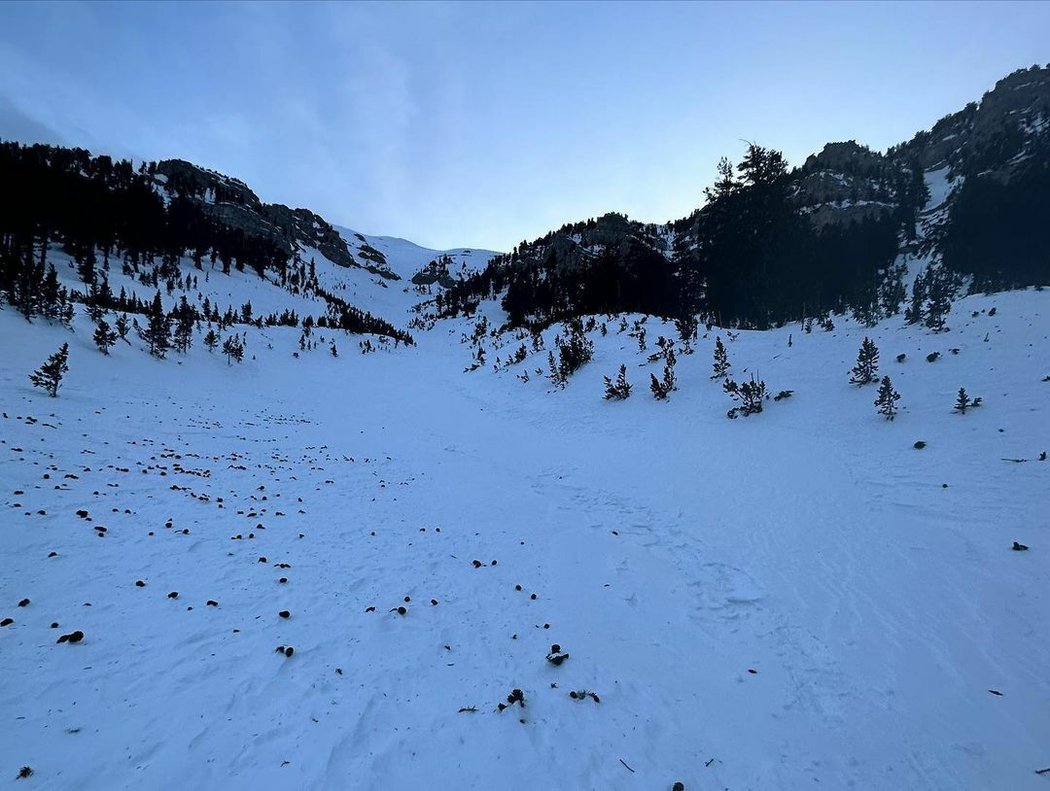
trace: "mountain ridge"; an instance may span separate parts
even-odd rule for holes
[[[67,288],[72,301],[85,300],[96,277],[96,262],[115,254],[131,267],[154,266],[152,280],[173,282],[171,264],[187,256],[200,271],[206,258],[226,272],[247,267],[291,290],[301,289],[315,261],[363,274],[353,307],[327,290],[334,323],[360,329],[368,324],[350,316],[384,303],[381,292],[392,287],[424,299],[417,310],[396,309],[402,320],[421,313],[435,319],[472,311],[481,299],[498,300],[512,325],[548,323],[595,313],[642,312],[684,321],[757,328],[847,312],[870,321],[899,312],[920,271],[949,291],[1012,288],[1050,282],[1050,243],[1039,219],[1039,207],[1050,201],[1050,68],[1032,67],[1006,76],[981,98],[882,154],[852,141],[829,143],[791,170],[778,151],[751,143],[739,165],[721,160],[718,181],[705,191],[707,200],[688,216],[662,224],[640,223],[617,213],[570,224],[501,254],[467,247],[435,252],[396,237],[369,236],[331,223],[308,209],[263,203],[244,181],[178,159],[142,163],[139,167],[82,150],[2,143],[0,206],[0,287],[13,305],[19,292],[27,305],[45,288],[47,248],[56,243],[70,257],[87,289]],[[928,295],[912,292],[913,301],[928,302]]]

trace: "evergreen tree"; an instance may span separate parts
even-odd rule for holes
[[[957,399],[954,410],[962,414],[966,413],[967,409],[979,407],[983,398],[979,397],[971,399],[962,386],[959,390]]]
[[[148,313],[146,328],[140,332],[148,346],[148,350],[151,355],[160,358],[164,357],[170,343],[169,327],[168,320],[164,312],[159,291],[157,291]]]
[[[728,360],[726,350],[721,340],[720,335],[716,339],[716,344],[714,354],[713,372],[712,379],[720,379],[726,376],[728,370],[731,366]]]
[[[218,336],[213,329],[209,328],[209,329],[203,340],[204,343],[210,352],[213,352],[220,342]]]
[[[787,174],[787,165],[781,152],[766,148],[750,142],[744,160],[736,167],[741,174],[741,179],[744,184],[750,186],[766,186],[774,184]]]
[[[950,310],[954,286],[952,276],[943,268],[936,268],[928,273],[927,285],[928,291],[928,297],[923,318],[924,325],[936,332],[946,331],[948,328],[945,322],[946,317]]]
[[[906,298],[906,290],[903,279],[907,272],[907,267],[903,264],[891,264],[880,273],[881,279],[878,291],[878,300],[883,314],[887,316],[895,315],[900,312],[901,306]]]
[[[41,297],[39,291],[39,284],[44,272],[43,266],[36,263],[31,257],[27,256],[21,260],[16,260],[14,264],[16,271],[8,290],[8,301],[29,321],[41,311]]]
[[[669,393],[665,389],[662,381],[655,376],[655,374],[651,374],[650,388],[654,398],[661,400],[665,400],[668,396]]]
[[[563,388],[569,377],[592,358],[593,350],[593,343],[586,337],[582,323],[578,318],[566,323],[566,338],[556,337],[556,344],[559,353],[558,362],[560,384]]]
[[[659,400],[663,400],[667,399],[670,393],[677,389],[672,355],[671,361],[664,367],[663,377],[659,379],[653,374],[651,374],[650,388],[655,398]]]
[[[183,294],[176,310],[176,326],[172,338],[172,343],[175,349],[181,353],[185,353],[191,347],[195,325],[195,313]]]
[[[238,335],[235,334],[227,337],[223,344],[222,349],[223,353],[227,356],[228,365],[232,365],[232,360],[236,360],[239,364],[243,359],[244,351],[244,347]]]
[[[719,161],[717,167],[718,178],[713,186],[704,190],[705,197],[708,202],[715,202],[730,195],[740,186],[735,178],[733,165],[728,158],[723,156]]]
[[[127,339],[127,335],[129,331],[130,327],[129,321],[126,313],[117,317],[115,324],[115,328],[119,339],[123,340],[127,343],[131,344]]]
[[[98,322],[93,337],[95,344],[104,355],[109,355],[109,350],[115,343],[118,337],[116,332],[112,330],[103,317]]]
[[[736,418],[739,413],[746,416],[763,412],[763,403],[766,397],[766,383],[762,380],[756,380],[752,373],[749,381],[740,385],[732,379],[727,377],[723,384],[723,390],[735,400],[741,402],[741,406],[731,409],[726,415],[731,418]]]
[[[896,403],[901,397],[893,388],[890,377],[886,376],[882,379],[875,403],[878,412],[885,416],[886,420],[893,420],[898,410]]]
[[[88,294],[85,301],[87,313],[96,324],[100,321],[106,310],[110,308],[115,301],[107,279],[104,275],[101,279],[92,280],[89,285]]]
[[[605,389],[605,394],[604,398],[607,400],[622,400],[628,398],[631,392],[632,386],[627,380],[626,376],[627,370],[625,364],[621,364],[615,383],[608,376],[604,377]]]
[[[77,266],[77,272],[82,282],[88,285],[93,285],[96,281],[95,265],[96,261],[94,252],[78,255]]]
[[[29,376],[33,387],[43,387],[51,397],[57,397],[57,392],[63,376],[68,370],[68,343],[64,343],[60,349],[54,354],[38,369]]]
[[[879,350],[869,338],[865,337],[860,348],[856,364],[851,371],[850,383],[854,384],[863,385],[876,381],[876,374],[878,367]]]
[[[911,296],[908,306],[905,310],[905,321],[909,324],[917,324],[921,322],[923,318],[923,305],[926,299],[927,292],[927,288],[926,284],[927,280],[926,271],[919,273],[913,282]]]
[[[41,310],[48,319],[56,319],[68,324],[72,317],[72,307],[68,302],[68,293],[65,288],[59,285],[56,271],[53,264],[48,263],[47,269],[39,296]]]
[[[548,360],[549,378],[553,386],[560,388],[564,387],[565,383],[561,373],[561,369],[554,356],[553,350],[548,350]]]
[[[105,311],[100,299],[98,285],[94,280],[89,287],[88,293],[85,299],[85,311],[93,322],[97,324],[101,321],[104,315]]]
[[[683,352],[686,354],[692,354],[691,342],[697,337],[698,323],[696,316],[691,313],[686,313],[678,316],[675,320],[675,324],[681,341],[683,345]],[[603,326],[603,336],[604,334],[604,323]]]

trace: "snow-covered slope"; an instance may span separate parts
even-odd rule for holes
[[[459,248],[441,251],[425,248],[407,240],[395,237],[365,235],[341,226],[333,226],[346,242],[351,252],[360,258],[368,259],[368,253],[361,250],[367,246],[381,253],[391,271],[407,281],[431,262],[442,256],[448,256],[453,259],[452,274],[457,275],[461,273],[470,274],[483,269],[490,259],[499,254],[493,251]]]
[[[74,334],[0,309],[0,619],[14,619],[0,630],[0,770],[15,787],[66,788],[488,788],[779,788],[1044,788],[1050,759],[1050,648],[1047,549],[1050,463],[1037,460],[1050,446],[1048,293],[1031,291],[959,300],[942,335],[903,326],[899,317],[867,330],[841,320],[835,332],[781,330],[723,335],[735,376],[758,372],[773,391],[796,391],[758,416],[726,421],[727,397],[709,375],[716,329],[678,362],[679,392],[659,403],[645,389],[655,337],[675,333],[649,318],[647,353],[612,320],[605,336],[594,330],[595,357],[557,393],[535,371],[546,367],[546,348],[495,374],[490,365],[519,344],[488,337],[489,366],[469,374],[471,321],[454,320],[417,335],[418,347],[361,355],[338,333],[338,358],[320,348],[297,356],[299,328],[247,328],[248,357],[233,367],[201,345],[161,362],[122,342],[105,358],[91,344],[91,325],[79,315]],[[862,336],[874,338],[903,405],[893,423],[875,415],[874,388],[847,384]],[[404,310],[412,300],[398,282],[378,287],[368,273],[318,264],[319,275],[389,299],[373,312]],[[71,367],[56,400],[32,389],[25,375],[68,340]],[[623,362],[636,392],[627,402],[603,402],[601,381]],[[208,286],[237,306],[246,292],[211,273]],[[985,402],[964,416],[951,411],[959,386]],[[570,656],[558,667],[546,660],[554,643]],[[517,688],[526,704],[496,709]],[[86,635],[77,645],[55,643],[74,629]]]

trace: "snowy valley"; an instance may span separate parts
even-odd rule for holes
[[[103,357],[91,342],[92,322],[78,313],[73,332],[0,311],[4,353],[0,480],[5,504],[1,617],[15,619],[0,632],[1,766],[32,768],[41,787],[122,788],[179,784],[194,787],[453,787],[692,788],[847,787],[1040,788],[1045,783],[1049,649],[1046,550],[1049,465],[1037,460],[1050,445],[1047,294],[1030,290],[956,301],[943,334],[889,319],[871,329],[842,318],[834,330],[700,331],[692,354],[679,354],[677,391],[664,403],[644,392],[648,373],[661,371],[615,318],[590,332],[595,356],[559,392],[541,375],[522,383],[519,372],[546,366],[546,350],[507,370],[466,372],[475,320],[457,319],[416,335],[417,346],[361,354],[343,333],[314,329],[317,349],[301,351],[299,328],[246,328],[246,359],[235,365],[200,345],[158,361],[133,337]],[[795,395],[745,419],[725,420],[730,401],[710,373],[716,335],[724,340],[732,372],[751,373]],[[875,386],[851,386],[848,373],[864,336],[874,339],[902,400],[892,423],[874,411]],[[266,285],[252,274],[209,272],[212,299],[268,310]],[[31,387],[25,375],[63,342],[70,342],[69,370],[56,400]],[[637,392],[625,402],[602,400],[602,382],[622,361]],[[952,409],[959,386],[983,398],[982,408],[960,415]],[[674,337],[674,325],[648,318],[648,335]],[[347,272],[321,262],[318,279],[348,279]],[[374,287],[406,309],[413,295]],[[546,659],[554,643],[570,657],[557,666]],[[75,629],[85,636],[75,646],[55,642]],[[525,703],[497,709],[518,688]]]
[[[265,204],[241,182],[176,159],[134,166],[74,149],[0,146],[0,174],[31,186],[0,196],[0,783],[18,788],[747,789],[1046,789],[1050,783],[1050,461],[1050,281],[1039,197],[1050,194],[1049,68],[1006,77],[990,94],[884,155],[837,142],[790,172],[780,153],[752,144],[736,169],[726,160],[703,208],[666,225],[642,224],[615,213],[569,225],[511,251],[436,250],[334,226],[308,210]],[[66,344],[68,368],[49,397],[29,376]],[[1025,132],[998,146],[996,112]],[[1030,213],[987,211],[1007,199]]]

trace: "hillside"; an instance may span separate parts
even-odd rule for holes
[[[737,166],[725,160],[700,209],[668,224],[642,224],[615,213],[568,225],[510,251],[430,250],[399,238],[356,233],[305,209],[265,203],[242,181],[177,159],[134,165],[77,149],[0,143],[0,609],[0,779],[19,788],[213,788],[687,788],[1042,789],[1050,778],[1050,601],[1047,597],[1050,493],[1050,240],[1043,215],[1050,202],[1050,68],[1009,75],[983,98],[886,153],[834,142],[792,170],[776,150],[752,144]],[[67,343],[68,369],[52,399],[29,376]],[[880,356],[869,382],[850,371],[873,341]],[[896,390],[898,412],[876,402]]]
[[[751,142],[738,164],[722,158],[716,183],[705,190],[706,202],[687,217],[664,224],[645,224],[614,213],[567,224],[492,260],[485,270],[454,289],[440,311],[447,314],[467,313],[480,295],[496,292],[514,325],[540,325],[594,312],[640,311],[670,318],[693,316],[724,326],[763,329],[823,315],[849,313],[869,323],[901,312],[905,290],[917,272],[926,268],[964,294],[1050,284],[1050,238],[1045,229],[1045,208],[1050,202],[1050,68],[1033,67],[1004,77],[983,98],[882,154],[852,141],[831,143],[792,170],[777,150]]]
[[[463,375],[471,346],[448,341],[474,330],[464,319],[418,336],[418,348],[370,355],[299,353],[297,327],[245,328],[249,358],[235,366],[200,346],[165,362],[119,342],[108,359],[92,347],[87,317],[77,316],[74,334],[0,311],[4,355],[0,483],[9,529],[3,531],[0,644],[2,767],[30,766],[42,787],[110,788],[161,785],[175,774],[194,787],[483,787],[666,788],[679,779],[688,787],[1042,788],[1050,650],[1046,566],[1047,434],[1047,292],[1029,291],[957,301],[946,334],[889,321],[869,330],[845,320],[833,331],[790,329],[722,335],[735,376],[751,371],[795,396],[747,419],[725,420],[730,401],[709,375],[714,331],[678,362],[679,391],[660,404],[644,393],[646,374],[661,370],[626,332],[591,330],[595,357],[558,393],[540,376],[523,383],[512,374],[542,364],[543,352],[509,371]],[[850,386],[847,374],[864,334],[873,337],[903,402],[898,419],[888,423],[874,412],[874,386]],[[62,341],[70,341],[70,371],[56,400],[32,389],[24,376]],[[639,392],[623,403],[603,402],[601,380],[623,362]],[[960,385],[985,401],[963,416],[951,410]],[[558,667],[544,659],[555,642],[570,657]],[[527,705],[496,710],[516,687]],[[648,318],[649,342],[674,330]],[[76,646],[54,643],[75,629],[85,636]]]

